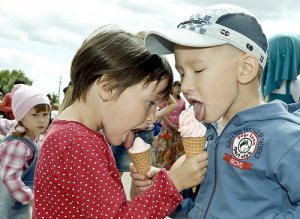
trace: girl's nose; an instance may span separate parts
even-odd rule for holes
[[[49,117],[42,116],[39,118],[39,121],[43,122],[49,119],[47,118]]]
[[[150,109],[148,116],[146,120],[147,120],[147,123],[151,123],[151,124],[155,122],[156,118],[156,109],[154,106],[153,109]]]

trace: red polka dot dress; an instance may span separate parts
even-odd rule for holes
[[[155,180],[153,186],[139,196],[130,201],[126,201],[126,196],[115,162],[112,152],[104,136],[91,130],[80,123],[60,120],[55,120],[52,124],[41,147],[39,158],[35,175],[34,187],[34,197],[33,218],[94,218],[163,218],[171,213],[182,200],[181,194],[177,191],[165,170],[160,171]]]

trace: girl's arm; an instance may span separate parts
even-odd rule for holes
[[[164,121],[167,125],[169,127],[175,131],[178,131],[178,127],[179,129],[178,125],[175,124],[170,121],[167,116],[164,116],[163,119]],[[177,100],[180,101],[176,103],[179,105],[180,111],[181,112],[186,109],[185,102],[183,99]]]
[[[17,123],[15,120],[9,120],[4,118],[0,118],[0,134],[4,136],[6,136],[8,134],[9,130],[13,128]]]
[[[172,123],[167,117],[168,116],[164,116],[163,118],[164,122],[168,125],[167,126],[176,131],[178,130],[178,126]]]
[[[23,168],[28,159],[31,155],[31,152],[27,145],[22,142],[15,140],[13,141],[8,141],[3,143],[2,154],[6,154],[2,161],[1,175],[2,181],[8,190],[15,199],[25,205],[29,203],[33,198],[33,194],[31,189],[25,185],[21,179],[21,176],[23,172]]]
[[[192,187],[192,183],[196,182],[192,180],[198,180],[198,185],[202,182],[206,174],[207,170],[207,152],[203,152],[194,156],[193,159],[186,159],[185,155],[181,156],[172,166],[168,173],[172,181],[179,192]],[[130,163],[130,174],[136,187],[137,194],[146,191],[151,185],[156,176],[161,169],[152,166],[146,176],[140,175],[134,165]],[[194,166],[197,170],[191,170]],[[197,162],[196,166],[194,162]]]
[[[72,201],[80,210],[84,217],[95,216],[102,218],[164,218],[172,212],[181,201],[182,198],[165,170],[160,171],[153,182],[151,188],[138,196],[134,197],[131,201],[126,200],[126,195],[117,171],[114,172],[110,166],[114,164],[113,157],[107,161],[107,157],[101,156],[91,156],[91,153],[86,151],[93,151],[95,148],[86,147],[84,151],[74,147],[64,155],[60,166],[56,167],[61,171],[57,175],[59,184],[66,187],[67,191],[72,191],[73,196]],[[109,163],[109,168],[104,164]]]
[[[175,98],[171,95],[170,95],[169,99],[167,101],[167,105],[163,108],[160,110],[156,112],[156,116],[157,120],[162,120],[163,117],[166,116],[176,109],[178,105]]]

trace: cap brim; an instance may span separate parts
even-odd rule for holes
[[[214,46],[223,45],[227,43],[226,41],[208,36],[203,34],[197,33],[184,29],[177,29],[173,30],[151,31],[149,31],[145,37],[145,45],[148,50],[153,53],[161,55],[174,53],[174,45],[176,44],[184,46],[193,47],[210,47]]]

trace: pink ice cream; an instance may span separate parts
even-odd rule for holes
[[[131,147],[127,150],[131,153],[140,153],[145,151],[149,149],[150,147],[151,149],[151,145],[146,143],[145,143],[143,139],[139,137],[136,137],[133,143],[132,147]]]
[[[179,119],[179,127],[178,131],[180,132],[182,137],[201,137],[205,136],[206,131],[206,127],[200,122],[195,118],[195,114],[194,111],[193,106],[190,106],[189,108],[181,112]]]

